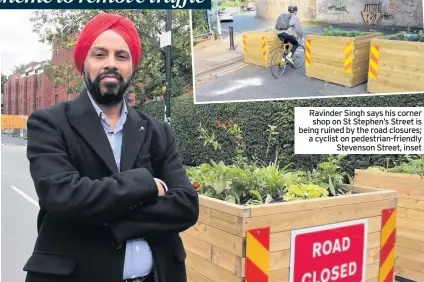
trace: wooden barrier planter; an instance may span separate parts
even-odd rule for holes
[[[329,36],[319,35],[309,35],[306,37],[305,56],[306,76],[349,87],[353,87],[364,83],[368,80],[369,58],[371,39],[378,37],[382,37],[383,33],[371,33],[366,35],[354,37]]]
[[[278,39],[276,31],[251,31],[247,32],[242,32],[242,40],[244,51],[244,59],[246,63],[252,64],[268,68],[271,64],[272,55],[272,51],[281,46],[282,46],[282,42]]]
[[[424,92],[424,40],[419,42],[396,40],[404,35],[398,34],[379,38],[374,38],[371,43],[370,62],[369,69],[368,88],[368,92],[373,93],[417,92]]]
[[[341,265],[343,275],[360,275],[349,281],[394,281],[385,277],[390,276],[394,261],[386,252],[395,246],[386,246],[390,240],[386,240],[385,247],[381,249],[381,238],[386,238],[395,228],[392,214],[396,212],[397,193],[393,191],[352,186],[350,195],[254,206],[240,206],[200,195],[200,216],[197,224],[181,234],[187,255],[186,263],[189,282],[272,282],[301,281],[302,274],[316,272],[316,280],[311,277],[305,281],[322,281],[320,276],[329,274],[318,267],[316,261],[308,264],[307,257],[312,257],[312,243],[305,242],[312,239],[322,243],[333,235],[341,240],[341,233],[356,238],[350,241],[353,247],[347,251],[357,250],[351,257],[337,253],[318,259],[322,264],[323,269]],[[364,220],[362,235],[355,236],[355,231],[344,232],[339,229],[328,231],[328,235],[318,234],[297,235],[296,240],[291,237],[305,229],[312,227],[319,228],[326,225],[340,223],[345,224],[357,220]],[[342,264],[357,255],[362,258],[357,266]],[[329,241],[321,245],[321,256],[327,250],[331,250]],[[380,270],[380,255],[387,257],[384,267]],[[338,247],[342,249],[348,245],[344,239]],[[337,244],[330,245],[337,251]],[[290,275],[301,275],[294,278]],[[293,259],[293,253],[297,254]],[[332,269],[337,272],[337,268]]]
[[[398,195],[397,224],[397,234],[395,256],[396,254],[395,274],[400,277],[419,282],[424,281],[424,181],[420,176],[407,174],[396,173],[378,172],[367,170],[355,170],[355,185],[380,188],[396,191]]]

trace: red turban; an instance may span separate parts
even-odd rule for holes
[[[125,40],[129,47],[131,53],[133,66],[133,71],[135,70],[139,63],[141,57],[142,49],[140,38],[136,28],[132,22],[126,18],[115,14],[107,13],[101,13],[88,22],[86,26],[81,30],[74,49],[74,61],[79,72],[82,73],[83,65],[88,52],[97,37],[107,30],[111,30],[119,34]]]

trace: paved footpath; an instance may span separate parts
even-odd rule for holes
[[[243,57],[243,47],[244,46],[240,45],[241,41],[241,35],[235,35],[234,40],[235,50],[230,50],[230,41],[229,37],[221,40],[215,41],[210,41],[206,44],[202,44],[203,46],[195,48],[194,53],[194,69],[196,75],[204,73],[213,69],[219,68],[224,66],[229,63],[235,62],[241,60]]]

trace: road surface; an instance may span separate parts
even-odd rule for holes
[[[366,83],[353,88],[346,87],[324,82],[320,80],[305,78],[305,68],[296,70],[291,68],[287,68],[283,76],[278,79],[274,79],[269,69],[249,65],[238,70],[219,77],[215,80],[206,82],[200,85],[196,86],[195,93],[196,103],[215,102],[222,102],[271,99],[288,98],[300,98],[324,96],[331,97],[330,96],[366,93]]]
[[[25,146],[27,143],[26,139],[14,137],[10,135],[6,134],[2,134],[1,136],[1,140],[3,144],[4,143],[15,145],[18,145]]]
[[[233,22],[221,22],[222,37],[225,38],[229,36],[229,26],[233,26],[233,30],[235,34],[240,33],[245,31],[249,31],[269,29],[273,28],[274,23],[260,20],[255,18],[256,13],[254,11],[233,15]]]
[[[2,281],[25,281],[25,273],[22,269],[32,252],[37,235],[36,222],[38,210],[37,199],[32,180],[29,173],[29,165],[26,156],[26,141],[21,139],[15,138],[2,134],[1,155],[2,168],[1,169],[1,185],[2,189],[1,193],[1,234],[2,246],[1,250],[2,262],[1,267]]]

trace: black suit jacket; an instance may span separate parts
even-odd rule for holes
[[[155,271],[158,282],[186,282],[185,261],[186,254],[179,234],[196,223],[199,213],[197,193],[190,183],[177,151],[175,140],[170,126],[130,107],[124,129],[120,172],[118,172],[111,148],[98,116],[91,103],[85,90],[79,97],[72,101],[55,105],[49,108],[35,111],[28,119],[27,157],[30,163],[30,170],[39,199],[40,207],[38,218],[38,236],[33,253],[24,267],[27,272],[26,282],[51,282],[55,281],[90,282],[119,282],[123,280],[123,270],[126,240],[145,238],[151,247],[155,263]],[[159,197],[153,176],[166,182],[169,189],[165,196]]]

